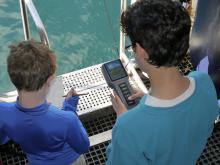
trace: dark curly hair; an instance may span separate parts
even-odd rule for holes
[[[133,46],[135,46],[135,43],[139,43],[142,48],[149,54],[149,63],[158,67],[163,66],[169,67],[178,65],[186,54],[189,47],[189,37],[190,33],[191,23],[190,17],[186,9],[178,2],[174,2],[170,0],[139,0],[127,8],[127,10],[122,13],[121,18],[121,24],[122,30],[130,39]]]

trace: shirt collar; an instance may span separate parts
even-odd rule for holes
[[[190,80],[190,84],[187,90],[179,96],[173,99],[168,100],[157,98],[153,96],[149,95],[148,96],[145,101],[145,105],[151,106],[154,107],[170,107],[177,106],[175,105],[182,103],[180,102],[184,102],[187,99],[194,93],[196,86],[194,78],[190,77],[187,78]]]
[[[40,115],[46,113],[46,112],[48,109],[49,105],[46,100],[41,104],[36,106],[37,107],[30,108],[26,108],[20,105],[19,101],[19,97],[17,97],[16,103],[15,105],[17,109],[28,114],[33,115]]]

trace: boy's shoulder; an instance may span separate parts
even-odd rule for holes
[[[194,71],[188,74],[190,75],[187,76],[194,78],[196,83],[196,86],[199,86],[204,89],[210,90],[210,89],[215,91],[215,88],[212,80],[210,76],[206,73],[200,72],[198,71]]]
[[[15,107],[15,103],[14,102],[10,103],[6,102],[0,102],[0,111],[4,111],[8,110],[6,111],[13,109]]]
[[[14,112],[15,108],[15,103],[0,102],[0,120],[4,121],[5,120],[9,117],[7,116],[11,116]]]
[[[190,72],[188,76],[191,77],[195,78],[197,80],[205,80],[210,81],[211,80],[210,76],[206,73],[201,72],[197,71],[193,71],[191,72]]]

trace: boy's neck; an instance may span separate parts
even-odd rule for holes
[[[22,107],[27,108],[33,108],[43,103],[44,103],[44,102],[46,98],[46,94],[42,91],[41,90],[32,92],[23,91],[24,90],[18,92],[19,96],[19,103]]]
[[[177,68],[176,67],[164,68],[166,67],[162,67],[158,68],[154,68],[149,74],[150,81],[151,85],[151,91],[150,95],[162,99],[173,99],[177,97],[183,93],[187,90],[190,84],[190,83],[189,79],[181,75]]]

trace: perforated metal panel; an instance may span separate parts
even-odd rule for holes
[[[101,64],[100,64],[98,65],[97,65],[79,70],[65,74],[62,75],[64,90],[64,92],[68,92],[71,88],[77,89],[75,90],[80,91],[87,89],[104,84],[106,83],[101,71]]]
[[[106,149],[108,145],[110,142],[111,141],[108,141],[101,143],[97,145],[90,147],[89,151],[85,154],[84,155],[87,165],[104,165],[106,161]]]
[[[72,88],[73,88],[79,93],[88,93],[88,95],[86,95],[80,96],[80,100],[78,106],[78,112],[76,112],[80,115],[94,111],[103,108],[110,106],[111,106],[110,96],[109,96],[111,92],[110,88],[108,87],[105,81],[101,71],[101,64],[83,69],[77,71],[62,75],[62,76],[64,91],[66,93]]]
[[[113,105],[112,104],[110,100],[110,97],[111,91],[109,87],[105,84],[94,88],[90,90],[88,95],[80,96],[79,104],[78,105],[78,109],[77,113],[80,115],[94,111],[100,109]]]

